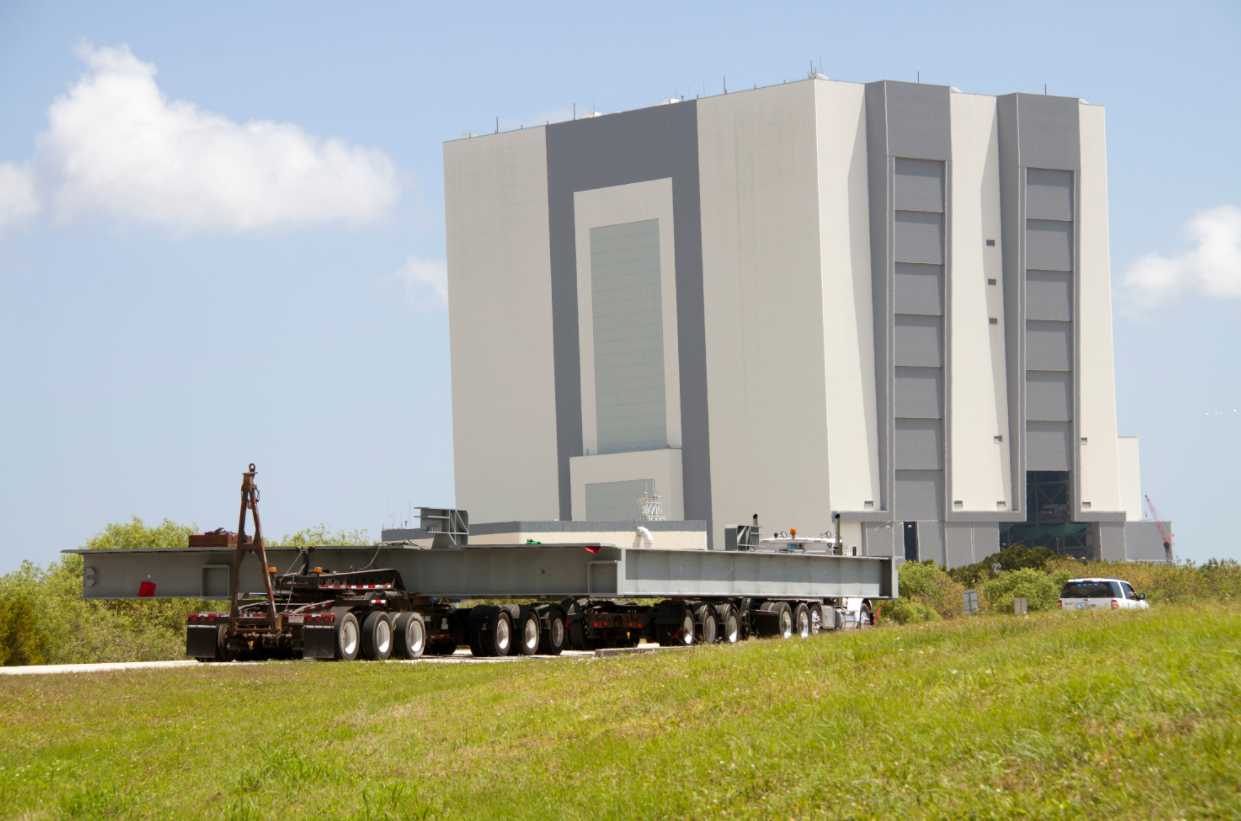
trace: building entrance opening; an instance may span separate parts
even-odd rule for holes
[[[1062,554],[1084,559],[1092,558],[1089,538],[1090,524],[1072,521],[1071,486],[1071,474],[1067,471],[1031,471],[1027,474],[1026,503],[1027,517],[1025,522],[1003,525],[1000,530],[1000,549],[1013,546],[1046,547]]]
[[[904,546],[904,553],[906,561],[918,561],[918,545],[917,522],[904,522],[903,528]]]

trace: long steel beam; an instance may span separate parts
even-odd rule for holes
[[[312,563],[334,571],[375,567],[394,568],[400,572],[407,589],[416,594],[445,598],[634,597],[685,596],[822,598],[894,596],[897,592],[893,560],[887,557],[852,557],[815,554],[649,549],[637,549],[593,544],[479,545],[432,549],[397,546],[339,546],[315,548]],[[83,557],[83,596],[89,599],[138,599],[140,588],[157,598],[182,597],[221,599],[229,597],[229,548],[155,549],[71,551]],[[244,564],[240,584],[243,592],[263,589],[262,569],[252,559]],[[290,569],[298,555],[296,549],[272,548],[267,551],[269,561],[280,570]]]

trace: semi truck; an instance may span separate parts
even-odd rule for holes
[[[474,656],[529,655],[636,646],[643,641],[675,646],[738,642],[750,637],[804,638],[823,630],[871,624],[876,600],[897,595],[894,558],[850,555],[836,539],[761,539],[756,522],[739,528],[731,550],[657,548],[640,526],[632,546],[590,541],[554,543],[470,544],[466,511],[420,508],[422,528],[430,543],[308,547],[268,547],[263,541],[255,464],[243,472],[238,530],[194,534],[186,547],[67,551],[83,556],[83,596],[100,599],[185,597],[228,600],[228,609],[191,613],[186,624],[186,654],[203,662],[284,658],[377,660],[451,654],[466,645]]]

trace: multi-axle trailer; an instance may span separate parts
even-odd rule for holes
[[[738,641],[750,636],[806,637],[820,630],[870,623],[872,601],[897,594],[892,558],[754,549],[743,550],[659,549],[596,543],[470,545],[467,532],[438,524],[465,519],[452,512],[429,523],[436,532],[429,547],[406,544],[268,549],[262,542],[253,464],[244,476],[238,532],[196,535],[186,549],[82,550],[85,598],[185,597],[230,600],[229,613],[205,612],[189,616],[186,653],[201,660],[272,658],[377,659],[449,654],[466,644],[475,656],[557,654],[563,650],[634,646],[643,640],[676,645]],[[254,518],[255,536],[245,535],[247,510]],[[518,601],[462,606],[462,601]],[[259,561],[243,561],[252,552]]]

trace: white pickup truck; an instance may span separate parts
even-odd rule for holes
[[[1063,609],[1147,609],[1148,605],[1145,594],[1137,594],[1127,581],[1110,578],[1080,578],[1068,580],[1062,589],[1058,606]]]

